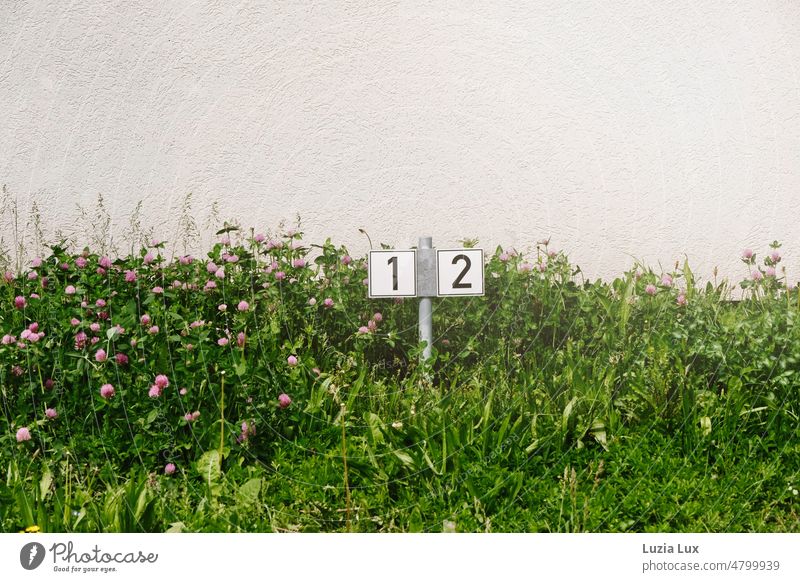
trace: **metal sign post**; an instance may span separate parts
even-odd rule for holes
[[[420,237],[418,243],[417,261],[418,285],[418,293],[420,297],[419,310],[419,338],[421,342],[425,342],[421,358],[423,361],[428,360],[431,356],[433,341],[432,316],[432,297],[436,295],[436,257],[432,245],[432,237]]]
[[[369,251],[368,293],[370,298],[409,297],[419,297],[419,340],[425,344],[421,356],[422,361],[429,359],[432,353],[433,340],[432,317],[432,297],[477,296],[484,294],[484,257],[482,249],[469,248],[453,249],[433,249],[432,237],[419,237],[418,249],[404,250],[381,249]]]

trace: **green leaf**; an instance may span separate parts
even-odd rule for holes
[[[412,469],[416,468],[416,465],[411,455],[405,451],[399,450],[394,450],[393,452],[396,457],[406,466]]]
[[[199,474],[207,485],[211,486],[219,481],[221,476],[219,451],[215,449],[205,452],[196,463],[196,469]]]
[[[262,478],[252,478],[239,487],[236,493],[236,500],[237,504],[247,506],[257,504],[263,481]]]

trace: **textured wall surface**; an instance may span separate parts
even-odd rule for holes
[[[0,180],[25,217],[37,200],[45,233],[61,232],[81,239],[97,223],[96,202],[100,193],[112,218],[111,235],[122,240],[137,201],[143,201],[141,222],[172,242],[187,193],[191,193],[192,214],[203,237],[225,217],[265,230],[299,214],[309,240],[331,236],[361,254],[368,246],[358,227],[366,228],[373,239],[404,247],[429,233],[439,247],[476,237],[487,247],[512,244],[522,251],[548,235],[592,276],[614,276],[638,258],[666,266],[686,254],[704,279],[717,264],[723,274],[738,277],[744,270],[736,258],[744,245],[762,251],[774,239],[782,240],[790,274],[800,280],[800,5],[796,0],[619,1],[453,2],[266,2],[218,0],[83,0],[76,2],[4,0],[0,3]],[[13,236],[6,204],[2,235],[7,244]],[[35,227],[22,228],[30,240]]]

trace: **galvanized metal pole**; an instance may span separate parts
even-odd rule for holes
[[[422,361],[428,360],[431,356],[433,341],[432,316],[432,299],[430,295],[430,291],[425,290],[420,299],[419,310],[419,337],[421,342],[425,342],[425,346],[422,353]],[[434,281],[431,272],[430,265],[434,266],[433,274],[435,271],[435,258],[432,249],[432,237],[420,237],[418,243],[419,257],[419,266],[425,267],[418,270],[418,274],[423,279],[421,287],[429,288]]]

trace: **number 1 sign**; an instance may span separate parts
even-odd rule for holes
[[[417,263],[415,250],[373,250],[369,252],[368,292],[369,298],[402,297],[415,297],[417,293]]]

